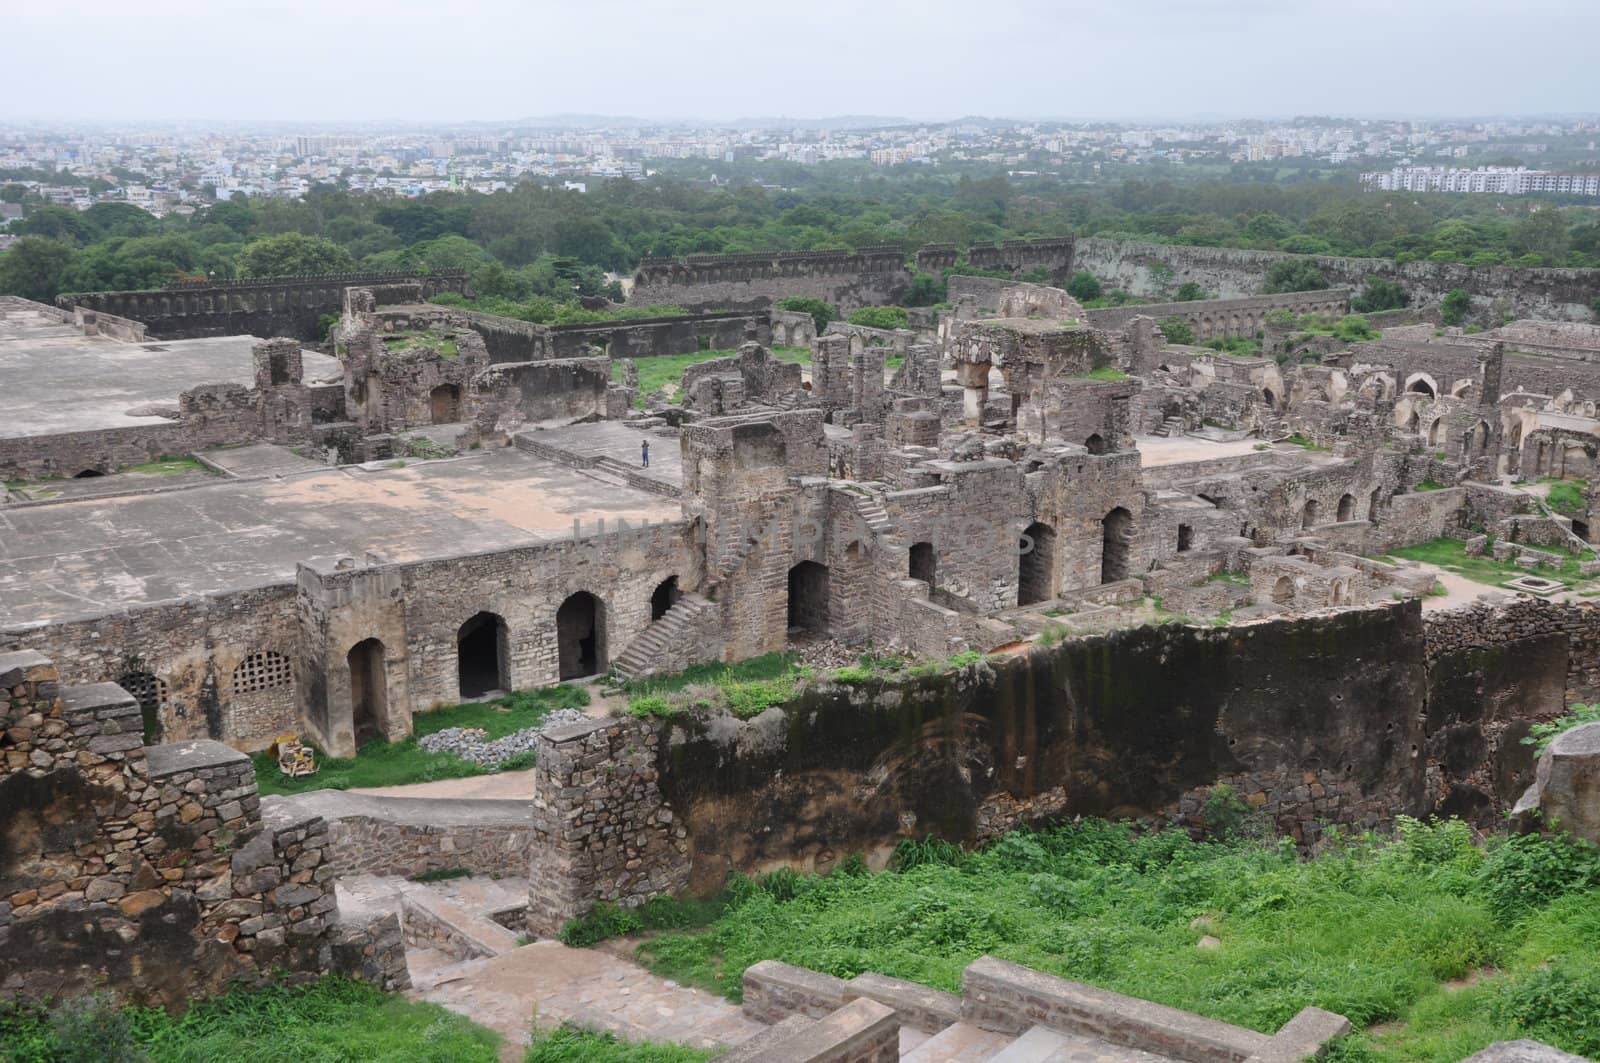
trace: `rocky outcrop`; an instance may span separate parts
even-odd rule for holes
[[[1515,806],[1514,817],[1525,829],[1559,829],[1600,845],[1600,723],[1591,723],[1570,730],[1555,738],[1540,757],[1535,780]]]

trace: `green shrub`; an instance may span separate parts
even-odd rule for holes
[[[1210,293],[1206,292],[1197,282],[1186,282],[1177,289],[1174,297],[1174,301],[1203,301],[1211,298]]]
[[[866,682],[873,678],[874,673],[871,669],[861,666],[845,666],[834,670],[831,677],[834,681],[848,685],[858,685]]]
[[[1561,717],[1549,723],[1535,723],[1530,727],[1528,736],[1522,739],[1523,744],[1536,746],[1537,752],[1542,753],[1557,736],[1578,726],[1590,723],[1600,722],[1600,702],[1588,704],[1576,703],[1570,706],[1567,712]]]
[[[1365,317],[1359,314],[1349,314],[1342,318],[1334,327],[1334,334],[1347,342],[1375,339],[1379,337],[1379,333]]]
[[[1379,277],[1369,277],[1363,287],[1351,300],[1351,309],[1362,314],[1402,308],[1409,304],[1410,297],[1398,283]]]
[[[599,902],[587,914],[567,921],[559,930],[558,937],[562,943],[571,947],[588,947],[607,939],[636,933],[643,929],[643,922],[639,913],[633,910],[624,910],[609,902]]]
[[[909,323],[909,315],[906,308],[898,306],[871,306],[859,308],[849,314],[848,320],[850,324],[866,327],[889,330],[906,328]]]
[[[1177,316],[1169,316],[1158,323],[1158,328],[1167,341],[1171,343],[1185,345],[1192,345],[1195,341],[1193,330],[1185,319]]]
[[[1099,280],[1090,272],[1081,270],[1072,274],[1067,283],[1066,290],[1073,298],[1081,302],[1093,301],[1102,297],[1103,289]]]
[[[1581,481],[1559,481],[1549,485],[1546,501],[1552,510],[1570,516],[1578,516],[1587,511],[1587,503],[1584,491],[1586,484]]]
[[[1493,1017],[1532,1038],[1550,1043],[1566,1051],[1600,1058],[1600,965],[1558,961],[1546,967],[1540,967],[1503,985],[1493,1001]]]
[[[779,309],[787,311],[807,313],[811,315],[815,324],[816,331],[820,334],[828,324],[837,319],[838,313],[835,307],[819,299],[795,296],[782,299],[777,304]]]
[[[1533,834],[1506,838],[1490,849],[1483,863],[1481,888],[1495,914],[1510,921],[1570,893],[1592,890],[1600,885],[1600,847],[1561,834],[1541,835]]]
[[[639,718],[652,717],[669,717],[677,714],[678,708],[671,703],[666,696],[658,694],[642,696],[634,699],[629,703],[627,710],[629,714]]]
[[[1469,293],[1462,289],[1452,289],[1441,299],[1440,308],[1440,319],[1446,326],[1458,326],[1462,324],[1471,307],[1471,298]]]

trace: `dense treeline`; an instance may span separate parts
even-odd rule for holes
[[[775,188],[749,180],[720,185],[668,176],[592,183],[587,194],[532,182],[495,194],[439,193],[415,200],[358,194],[322,185],[301,200],[234,200],[208,206],[191,216],[157,219],[128,204],[102,203],[85,212],[25,202],[26,215],[9,230],[22,237],[0,260],[0,291],[48,301],[61,291],[158,287],[184,278],[232,278],[349,269],[470,270],[481,294],[502,299],[570,301],[580,294],[610,294],[602,272],[630,270],[642,256],[845,248],[894,243],[909,250],[925,244],[1080,234],[1149,239],[1175,243],[1494,264],[1600,266],[1600,215],[1594,207],[1495,197],[1363,192],[1347,182],[1168,181],[1132,179],[1092,185],[1049,177],[948,177],[932,173],[873,173],[823,166],[786,173],[794,187]]]

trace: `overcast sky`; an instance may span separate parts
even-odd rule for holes
[[[966,115],[1091,118],[1337,114],[1465,115],[1600,111],[1600,0],[741,0],[137,0],[12,0],[0,22],[0,119],[489,120],[574,112],[669,118],[875,114],[941,120]]]

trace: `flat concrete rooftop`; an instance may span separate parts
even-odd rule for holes
[[[0,629],[97,616],[142,604],[292,582],[298,561],[315,558],[364,557],[369,551],[395,563],[437,559],[570,538],[577,519],[587,535],[600,521],[665,522],[682,518],[678,503],[611,478],[601,478],[509,447],[400,468],[348,466],[254,481],[221,481],[178,491],[58,502],[0,509]]]
[[[127,343],[103,336],[85,336],[80,329],[57,323],[35,312],[13,311],[0,318],[0,393],[5,396],[5,417],[0,419],[0,439],[160,424],[168,420],[144,409],[156,405],[175,409],[181,392],[198,385],[216,383],[254,384],[251,348],[261,340],[247,336]],[[338,381],[343,378],[337,359],[308,351],[303,355],[306,384]]]

